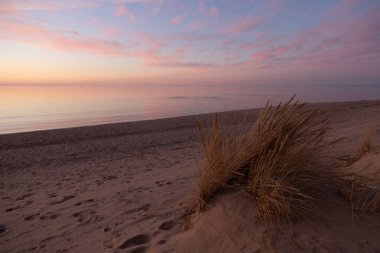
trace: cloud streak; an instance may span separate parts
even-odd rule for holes
[[[107,55],[116,55],[126,57],[132,56],[131,54],[124,45],[119,42],[110,40],[104,40],[84,37],[73,31],[58,32],[49,30],[45,28],[23,23],[0,19],[0,29],[2,32],[2,39],[13,40],[45,46],[55,49],[70,51],[83,51],[91,53]]]
[[[129,20],[133,22],[134,21],[136,20],[136,16],[127,8],[123,5],[118,5],[114,13],[115,16],[127,16]]]
[[[246,17],[240,18],[236,21],[229,25],[223,29],[222,33],[227,35],[231,35],[244,32],[248,32],[253,30],[263,23],[263,19],[264,18],[252,16],[254,17]]]
[[[336,64],[343,63],[345,64],[354,63],[364,59],[370,60],[376,62],[380,62],[380,45],[379,41],[380,35],[380,18],[378,14],[380,10],[380,6],[372,10],[366,12],[346,22],[341,23],[340,20],[323,22],[318,26],[301,32],[295,35],[289,42],[276,46],[263,47],[253,53],[251,58],[254,62],[274,67],[295,64],[301,65],[306,64],[322,65],[327,64]]]
[[[180,15],[177,15],[175,16],[170,19],[170,23],[174,25],[175,25],[179,24],[183,21],[184,17]]]
[[[380,5],[371,2],[355,0],[344,0],[320,10],[316,17],[299,16],[300,22],[292,20],[295,11],[278,0],[264,1],[258,0],[245,2],[238,6],[227,1],[199,1],[195,3],[190,1],[138,0],[96,0],[91,2],[78,0],[56,1],[34,0],[25,1],[17,0],[11,1],[0,1],[0,47],[2,41],[14,41],[36,45],[69,53],[78,52],[127,59],[135,65],[150,69],[196,70],[200,73],[217,72],[222,76],[232,73],[238,76],[251,76],[253,70],[260,72],[262,70],[283,71],[287,68],[301,69],[310,68],[321,69],[321,73],[330,69],[346,68],[357,69],[367,67],[373,70],[380,61]],[[302,10],[311,8],[298,2],[296,7]]]
[[[219,14],[219,9],[217,7],[213,6],[211,6],[209,12],[212,17],[217,17]]]

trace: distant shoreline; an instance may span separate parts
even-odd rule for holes
[[[44,145],[48,145],[58,143],[92,139],[115,138],[119,136],[131,135],[165,131],[169,131],[174,129],[189,128],[193,128],[197,119],[208,120],[215,114],[222,114],[237,121],[241,120],[247,111],[257,112],[260,108],[247,109],[228,111],[194,115],[181,116],[153,119],[134,121],[82,126],[65,128],[41,130],[35,131],[0,134],[0,151],[12,147],[26,147],[32,146],[37,143]],[[372,105],[380,103],[380,100],[361,100],[359,101],[333,102],[313,103],[307,103],[307,106],[320,106],[324,109],[329,106],[363,105],[368,104]]]
[[[295,94],[302,102],[315,103],[380,100],[378,87],[374,86],[368,87],[342,87],[330,85],[316,87],[306,86],[285,85],[278,89],[273,86],[245,86],[233,85],[229,87],[200,85],[195,87],[167,86],[147,86],[89,87],[85,86],[77,87],[60,86],[54,87],[0,87],[0,136],[8,134],[92,126],[113,124],[171,118],[227,111],[243,110],[262,107],[269,100],[275,103],[287,100]]]

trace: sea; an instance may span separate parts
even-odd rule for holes
[[[146,120],[235,110],[262,107],[269,100],[273,105],[287,100],[294,95],[303,102],[324,102],[370,100],[380,100],[380,86],[346,85],[320,85],[316,86],[300,85],[231,85],[222,86],[212,85],[179,86],[173,85],[81,85],[71,86],[37,85],[22,86],[8,85],[0,86],[0,134],[6,134],[42,130],[134,121]]]

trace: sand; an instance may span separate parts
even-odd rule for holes
[[[294,224],[286,224],[278,228],[269,228],[258,221],[255,210],[255,203],[238,193],[225,194],[213,201],[205,212],[191,220],[192,226],[185,231],[181,216],[191,201],[196,176],[201,157],[201,149],[195,126],[195,116],[166,119],[14,134],[0,135],[0,252],[245,252],[380,252],[380,214],[358,216],[353,214],[350,203],[334,191],[325,191],[326,203],[320,208],[326,216],[302,220]],[[330,122],[331,130],[327,139],[346,137],[344,141],[330,146],[326,153],[343,161],[357,150],[367,132],[371,131],[371,150],[352,166],[350,170],[359,170],[364,166],[373,172],[380,171],[380,101],[361,101],[356,102],[313,104],[326,112]],[[239,111],[227,113],[238,123],[245,113]],[[208,119],[211,115],[202,115],[202,119]]]

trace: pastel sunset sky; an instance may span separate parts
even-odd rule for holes
[[[40,0],[0,0],[0,84],[6,85],[59,84],[67,85],[78,84],[141,84],[206,85],[253,84],[268,85],[287,84],[380,85],[380,0],[240,0],[197,1],[165,0],[68,0],[62,1]]]

